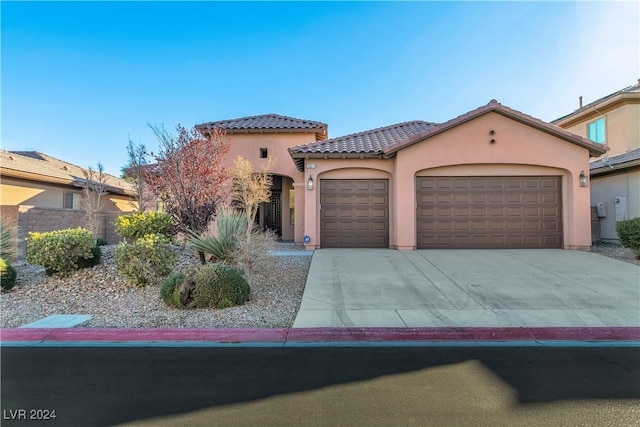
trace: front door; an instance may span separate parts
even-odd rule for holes
[[[282,231],[281,226],[282,222],[281,215],[281,191],[273,191],[271,195],[270,202],[262,204],[264,215],[264,220],[263,225],[265,229],[269,229],[275,232],[278,236],[282,236]]]

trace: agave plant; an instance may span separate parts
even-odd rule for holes
[[[16,237],[18,231],[16,226],[5,223],[5,221],[0,221],[0,257],[7,260],[14,259],[16,254],[16,247],[17,241]]]
[[[226,263],[235,263],[235,254],[239,239],[246,233],[247,227],[247,219],[243,214],[229,208],[222,208],[216,217],[216,233],[212,235],[201,235],[191,232],[190,244],[197,252],[211,255],[216,261]],[[201,256],[201,262],[204,257]]]

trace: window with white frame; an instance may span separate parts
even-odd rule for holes
[[[74,193],[70,192],[64,192],[63,197],[63,208],[66,209],[74,209]]]
[[[606,143],[606,135],[605,118],[601,118],[587,124],[588,136],[589,139],[597,143],[603,144]]]

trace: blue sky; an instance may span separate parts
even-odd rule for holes
[[[126,147],[129,138],[155,151],[158,144],[146,123],[163,124],[170,130],[180,123],[188,127],[198,123],[260,114],[275,113],[328,123],[330,138],[409,120],[445,121],[495,99],[508,106],[549,122],[576,109],[581,94],[586,103],[635,83],[640,76],[639,3],[587,2],[331,2],[237,3],[203,2],[180,3],[162,2],[1,2],[2,148],[10,150],[37,150],[84,167],[102,162],[107,172],[118,175],[127,160]]]

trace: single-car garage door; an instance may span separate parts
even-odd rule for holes
[[[369,248],[388,247],[389,237],[388,180],[380,179],[344,179],[336,180],[323,178],[320,182],[320,246],[326,248],[332,247],[337,248],[356,247]]]
[[[562,248],[562,216],[561,183],[560,177],[548,176],[531,177],[416,177],[417,219],[417,245],[418,249],[437,248]]]

